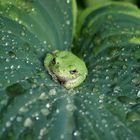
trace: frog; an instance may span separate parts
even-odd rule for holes
[[[88,72],[85,62],[80,58],[74,54],[70,51],[65,50],[61,51],[56,50],[51,53],[47,53],[46,57],[45,55],[44,64],[45,68],[51,76],[54,81],[58,82],[62,85],[67,89],[72,89],[78,86],[86,79]]]

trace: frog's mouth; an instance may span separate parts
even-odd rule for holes
[[[69,78],[58,75],[54,73],[57,79],[61,84],[65,84],[66,82],[75,80],[77,78]]]
[[[53,71],[50,71],[49,69],[49,74],[51,75],[54,80],[60,82],[62,84],[64,84],[71,81],[71,82],[76,80],[76,78],[69,78],[58,75]]]

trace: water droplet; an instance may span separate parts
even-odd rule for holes
[[[20,24],[22,24],[22,21],[20,20],[17,22]]]
[[[73,112],[76,108],[77,107],[73,104],[67,104],[66,107],[67,110],[71,112]]]
[[[59,109],[56,109],[56,112],[57,114],[61,112],[60,111]]]
[[[5,39],[5,37],[2,37],[1,40],[4,41]]]
[[[136,84],[134,85],[139,85],[140,84],[140,80],[139,77],[135,77],[137,78],[132,79],[132,83]]]
[[[24,107],[21,107],[19,110],[20,113],[24,113],[28,111],[28,108]]]
[[[34,25],[32,24],[30,24],[30,27],[34,27]]]
[[[23,30],[21,33],[21,36],[25,36],[26,34]]]
[[[44,100],[48,99],[48,95],[44,92],[42,93],[41,94],[39,97],[40,100]]]
[[[50,108],[51,105],[48,103],[46,105],[47,108]]]
[[[34,12],[35,10],[35,8],[32,8],[31,11]]]
[[[32,119],[28,117],[29,118],[25,118],[27,119],[24,121],[24,127],[32,127],[33,123]]]
[[[64,45],[67,45],[69,43],[66,41],[64,41]]]
[[[60,135],[60,139],[62,139],[62,140],[66,137],[62,134]]]
[[[114,90],[113,89],[114,93],[119,93],[121,90],[121,88],[117,86],[113,88],[115,89]]]
[[[46,116],[50,113],[48,109],[47,108],[43,108],[42,110],[41,108],[41,113],[45,116]]]
[[[48,94],[51,96],[56,95],[56,90],[55,89],[51,89]]]
[[[6,70],[9,68],[7,67],[3,68]]]
[[[6,127],[10,127],[11,126],[11,122],[9,121],[7,122],[6,123]]]
[[[14,65],[12,65],[9,67],[13,70],[14,69]]]
[[[100,121],[104,124],[108,122],[104,119]]]
[[[73,132],[74,137],[75,136],[79,136],[80,134],[81,133],[77,130]]]
[[[109,76],[105,76],[107,77],[104,79],[108,80],[109,78]]]
[[[8,62],[11,60],[8,58],[7,57],[5,61]]]
[[[70,2],[70,0],[69,0],[66,1],[68,5]]]
[[[21,122],[22,121],[22,117],[18,116],[16,119],[17,122]]]
[[[2,105],[6,105],[7,103],[7,99],[3,100],[1,100],[0,103]]]
[[[68,19],[66,22],[67,25],[70,25],[70,21]]]
[[[10,34],[12,33],[10,30],[6,31]]]
[[[42,42],[45,44],[48,42],[45,40]]]
[[[138,91],[137,96],[138,97],[140,97],[140,91]]]
[[[16,67],[19,69],[22,67],[19,65]]]
[[[50,44],[47,45],[49,49],[50,48],[53,46]]]
[[[10,44],[7,42],[6,41],[5,46],[8,46]]]
[[[40,131],[40,135],[41,137],[47,134],[48,131],[47,128],[42,128]]]

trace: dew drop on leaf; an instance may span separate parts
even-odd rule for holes
[[[69,43],[66,41],[64,41],[64,45],[67,45]]]
[[[25,36],[26,35],[24,31],[22,31],[21,34],[21,36]]]
[[[48,94],[51,96],[56,95],[56,90],[55,89],[51,89]]]
[[[115,86],[117,87],[114,87],[113,91],[115,92],[113,93],[118,93],[122,90],[121,89],[119,86]]]
[[[6,127],[10,127],[11,126],[11,122],[9,121],[6,122]]]
[[[47,134],[48,131],[47,128],[45,128],[45,127],[40,130],[40,135],[41,137]]]
[[[139,85],[140,84],[140,80],[139,77],[135,77],[137,78],[132,79],[132,83],[136,85]]]
[[[51,105],[48,103],[46,105],[47,108],[50,108]]]
[[[7,57],[5,61],[7,62],[10,62],[10,59],[8,58]]]
[[[70,0],[66,0],[67,4],[71,3],[70,2]]]
[[[70,25],[70,21],[68,19],[66,22],[67,25]]]
[[[46,116],[50,113],[48,109],[47,108],[43,108],[42,107],[41,112],[44,116]]]
[[[25,119],[24,123],[24,127],[32,127],[33,123],[32,119],[29,117]]]
[[[45,40],[42,42],[45,44],[48,42]]]
[[[67,110],[71,112],[73,112],[76,108],[77,107],[73,104],[67,104],[66,107]]]
[[[14,65],[11,65],[10,68],[12,71],[14,69]]]
[[[22,117],[21,116],[17,116],[16,121],[18,122],[22,122]]]
[[[58,109],[56,109],[56,113],[59,114],[60,112],[60,110]]]
[[[137,96],[138,97],[140,98],[140,91],[138,91]]]
[[[46,100],[48,97],[48,95],[44,92],[42,92],[39,97],[40,100]]]
[[[60,136],[60,139],[62,140],[66,137],[62,134]]]
[[[21,107],[19,110],[19,113],[26,113],[28,110],[29,109],[25,107]]]
[[[1,100],[0,103],[2,105],[6,105],[8,101],[6,100],[8,99],[3,99],[5,100]]]
[[[77,130],[73,132],[74,137],[75,136],[79,136],[80,134],[81,133]]]

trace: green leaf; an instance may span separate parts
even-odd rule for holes
[[[72,130],[73,124],[70,123],[73,121],[71,113],[68,109],[64,108],[67,102],[67,97],[63,97],[62,93],[67,92],[63,88],[61,91],[61,87],[50,78],[43,65],[44,58],[46,53],[57,49],[58,50],[68,49],[71,46],[72,36],[73,19],[72,14],[72,1],[48,0],[35,0],[31,1],[21,0],[13,1],[15,0],[7,0],[9,1],[0,0],[0,60],[1,64],[0,71],[0,112],[1,116],[0,123],[0,139],[43,139],[46,137],[55,139],[59,139],[62,133],[68,137],[68,136]]]
[[[9,18],[13,20],[22,25],[24,25],[27,30],[34,34],[34,36],[38,38],[38,40],[42,43],[45,48],[50,48],[51,50],[60,49],[58,50],[67,49],[71,44],[72,36],[72,23],[73,25],[71,8],[72,4],[69,0],[60,2],[60,0],[51,1],[41,0],[28,0],[30,1],[24,0],[17,0],[15,3],[15,0],[10,0],[6,1],[2,0],[0,1],[1,7],[1,15]],[[22,33],[21,31],[21,35],[26,36],[26,33],[24,33],[24,29]]]
[[[117,3],[105,3],[107,4],[102,4],[98,7],[93,7],[85,11],[80,17],[81,21],[81,28],[78,29],[79,35],[78,41],[73,51],[80,56],[84,56],[88,69],[89,73],[87,78],[79,95],[77,95],[75,102],[76,106],[80,109],[76,111],[75,116],[76,121],[76,126],[80,139],[111,140],[111,139],[122,140],[126,139],[131,140],[138,140],[140,136],[140,112],[139,107],[140,79],[140,44],[139,40],[140,34],[139,27],[140,29],[140,11],[134,6],[129,4]]]
[[[70,0],[21,0],[13,1],[15,0],[0,0],[0,60],[1,64],[0,71],[0,116],[0,140],[29,140],[33,139],[36,140],[40,139],[55,140],[63,139],[68,140],[117,140],[138,140],[140,136],[140,64],[140,49],[139,45],[140,31],[140,21],[139,10],[134,6],[129,4],[107,3],[89,9],[85,11],[79,20],[81,22],[78,29],[74,29],[76,17],[75,10],[75,2]],[[87,79],[78,87],[74,89],[68,90],[61,86],[60,84],[53,81],[46,71],[43,65],[45,54],[57,49],[60,50],[70,49],[75,30],[77,30],[77,34],[74,44],[73,52],[85,60],[89,73]]]

